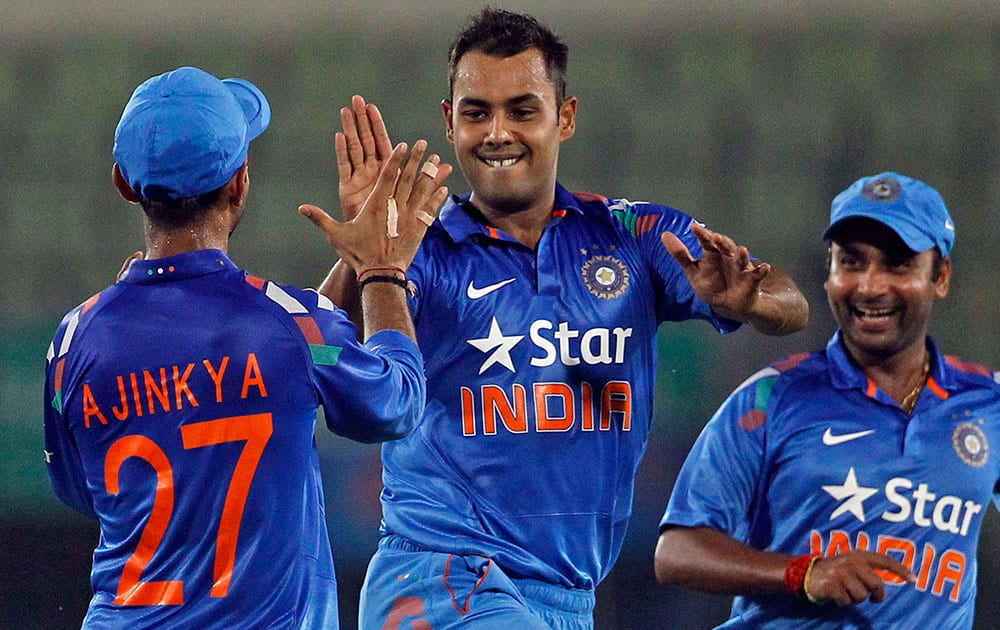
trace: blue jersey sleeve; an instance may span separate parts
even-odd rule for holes
[[[317,306],[311,313],[319,330],[313,331],[299,322],[308,343],[314,383],[325,413],[326,424],[331,431],[353,440],[369,443],[401,438],[412,431],[423,412],[426,384],[420,351],[413,341],[398,331],[386,330],[376,333],[363,345],[356,342],[356,330],[344,312],[336,308],[324,297],[313,291],[301,291],[300,301],[308,307]],[[340,345],[327,345],[327,339],[340,341]],[[285,291],[294,292],[293,288],[285,287]]]
[[[746,539],[752,509],[759,493],[766,468],[766,426],[764,422],[767,399],[777,377],[776,371],[770,368],[757,373],[730,395],[703,430],[685,461],[671,495],[667,509],[661,521],[661,528],[672,525],[691,527],[708,527],[722,531],[739,540]]]
[[[731,332],[741,327],[739,322],[716,316],[709,305],[696,294],[683,271],[662,243],[661,236],[666,231],[674,233],[688,249],[693,257],[697,259],[703,254],[700,242],[691,230],[693,218],[685,213],[669,207],[643,202],[633,202],[623,199],[615,199],[607,202],[611,213],[621,226],[636,237],[655,273],[656,287],[656,313],[658,321],[681,321],[694,318],[708,321],[720,332]]]
[[[63,412],[62,399],[62,375],[65,362],[55,357],[55,349],[63,343],[69,330],[73,328],[79,319],[81,307],[70,312],[60,325],[47,355],[46,362],[44,413],[44,455],[51,484],[58,498],[77,511],[88,516],[97,517],[78,448]]]

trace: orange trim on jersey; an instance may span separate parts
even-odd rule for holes
[[[780,372],[785,372],[795,367],[811,355],[807,352],[806,352],[792,355],[785,358],[772,364],[772,367]]]
[[[498,230],[491,226],[486,225],[488,226],[485,226],[491,238],[498,239],[500,238],[500,234]]]
[[[606,202],[607,198],[601,195],[595,193],[585,192],[572,192],[573,196],[583,201],[597,201]]]
[[[308,344],[323,345],[325,342],[321,332],[313,317],[307,316],[294,317]]]
[[[868,385],[866,391],[866,395],[871,398],[875,398],[878,388],[875,382],[870,378],[866,377]]]
[[[66,360],[66,358],[62,358],[57,362],[55,371],[54,380],[54,393],[58,394],[62,388],[62,384],[63,376]]]
[[[636,237],[650,231],[655,227],[661,215],[657,212],[656,214],[640,216],[636,218]]]
[[[97,293],[92,296],[85,301],[82,305],[81,316],[86,314],[98,301],[101,293]]]
[[[932,377],[928,377],[926,385],[933,393],[943,400],[947,400],[949,397],[949,393],[940,386]]]
[[[567,214],[567,210],[563,209],[558,209],[560,210],[555,210],[551,213],[551,217],[554,218],[562,218],[566,216]]]
[[[259,290],[263,290],[264,284],[267,282],[262,278],[261,278],[247,274],[245,278],[246,282]]]
[[[453,558],[456,557],[455,554],[449,554],[442,579],[443,583],[450,594],[452,603],[457,612],[463,616],[471,611],[471,598],[488,576],[493,566],[493,562],[485,556],[479,556],[476,554],[471,554],[480,557],[487,558],[488,562],[487,568],[471,590],[465,600],[464,607],[460,607],[457,601],[457,597],[454,591],[448,582],[448,578],[450,574],[450,565]]]
[[[954,355],[946,355],[945,362],[952,367],[966,373],[971,373],[980,375],[989,378],[993,378],[993,372],[988,368],[979,364],[966,361]]]

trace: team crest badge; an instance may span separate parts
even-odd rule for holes
[[[971,422],[963,422],[956,427],[952,436],[952,440],[954,448],[959,457],[967,464],[976,468],[983,467],[988,460],[989,446],[985,433],[975,424]]]
[[[603,299],[612,299],[621,296],[629,286],[630,277],[627,267],[620,261],[612,256],[600,255],[591,258],[585,262],[581,270],[584,282],[588,290],[594,295]]]

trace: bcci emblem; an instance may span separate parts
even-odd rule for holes
[[[592,294],[603,299],[609,299],[616,298],[622,295],[628,287],[630,278],[627,267],[619,260],[610,256],[594,256],[584,264],[581,271],[585,285]]]
[[[965,422],[958,425],[953,432],[952,439],[953,445],[958,456],[968,465],[979,468],[986,464],[989,452],[989,446],[985,434],[978,426],[970,422]]]

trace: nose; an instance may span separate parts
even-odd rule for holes
[[[498,145],[512,142],[512,137],[506,121],[505,117],[501,115],[496,115],[491,118],[488,130],[484,140],[485,144]]]
[[[859,293],[866,295],[878,295],[884,293],[887,289],[887,273],[877,265],[868,265],[864,270],[857,274],[857,289]]]

